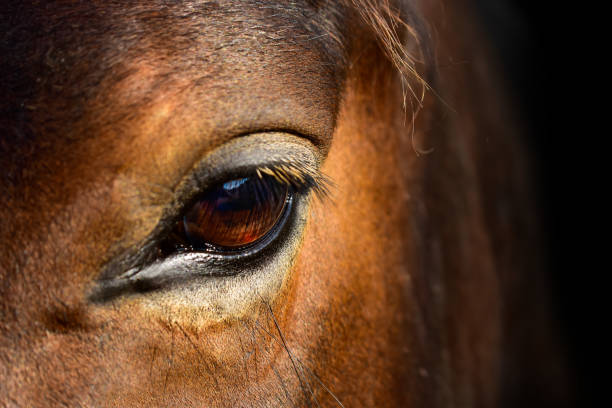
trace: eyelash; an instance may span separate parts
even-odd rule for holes
[[[295,192],[305,194],[312,191],[318,199],[324,199],[328,197],[333,184],[329,178],[318,171],[310,168],[306,165],[294,164],[278,163],[276,164],[255,168],[255,172],[260,178],[262,173],[272,175],[279,183],[283,183],[289,187],[293,188]]]

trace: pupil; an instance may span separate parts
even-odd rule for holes
[[[221,247],[235,248],[249,245],[266,235],[275,225],[283,211],[289,189],[267,176],[263,178],[254,177],[231,180],[209,190],[185,213],[179,228],[187,243],[195,249],[203,249],[210,245]]]

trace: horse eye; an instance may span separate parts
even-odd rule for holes
[[[179,221],[174,235],[184,249],[201,250],[235,250],[250,246],[266,236],[276,225],[284,211],[289,195],[289,188],[272,177],[265,175],[234,179],[220,184],[208,190],[196,199],[195,203],[185,212]]]

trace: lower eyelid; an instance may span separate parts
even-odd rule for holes
[[[174,310],[177,314],[188,309],[201,320],[199,326],[204,325],[208,322],[243,316],[253,310],[253,306],[263,300],[271,302],[280,294],[290,276],[292,267],[300,246],[302,235],[306,222],[308,203],[304,197],[296,201],[281,237],[275,237],[281,241],[262,258],[252,259],[244,264],[236,262],[231,266],[223,262],[214,266],[216,260],[214,255],[203,253],[192,253],[180,254],[144,269],[130,278],[116,279],[109,281],[90,298],[95,302],[103,303],[125,293],[129,294],[130,300],[149,312],[166,314]],[[235,273],[228,276],[227,271],[233,268]],[[220,274],[214,273],[215,268]]]

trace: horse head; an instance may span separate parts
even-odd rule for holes
[[[547,338],[547,311],[539,305],[546,284],[538,273],[537,231],[530,194],[529,165],[491,55],[471,9],[459,2],[295,0],[137,1],[123,2],[9,1],[2,6],[0,150],[0,404],[8,406],[198,406],[240,407],[335,406],[496,406],[535,377],[520,375],[534,348],[531,340],[514,335],[526,329],[520,318],[529,312],[533,326]]]

